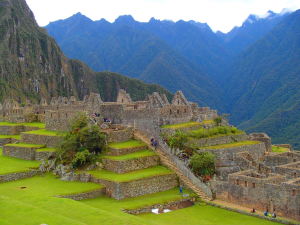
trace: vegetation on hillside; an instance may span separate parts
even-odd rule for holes
[[[194,173],[198,175],[203,177],[207,177],[211,176],[215,174],[215,157],[212,153],[208,152],[204,152],[200,153],[196,153],[191,157],[189,166],[191,167]]]

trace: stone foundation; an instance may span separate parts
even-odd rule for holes
[[[132,171],[143,169],[159,165],[159,156],[155,155],[153,156],[149,156],[143,157],[127,160],[119,160],[103,159],[104,168],[107,170],[117,173],[126,173]]]
[[[45,145],[48,147],[57,147],[59,144],[63,139],[63,137],[61,136],[52,136],[42,135],[32,134],[22,133],[21,136],[21,142],[23,142],[31,144]]]
[[[107,141],[110,142],[122,142],[127,141],[133,138],[133,129],[132,127],[128,127],[119,130],[113,129],[103,130],[102,132],[106,134],[107,136]]]
[[[24,130],[24,126],[22,125],[19,126],[0,126],[0,135],[16,135],[20,134],[20,132],[26,131]]]

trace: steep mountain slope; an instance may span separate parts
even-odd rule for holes
[[[200,25],[189,22],[180,22],[176,23],[167,21],[157,21],[153,19],[148,23],[141,23],[136,21],[130,16],[121,16],[113,23],[109,23],[103,19],[95,22],[80,14],[76,14],[68,19],[51,23],[46,27],[50,35],[54,37],[68,56],[79,59],[84,61],[93,68],[98,71],[108,70],[120,73],[149,82],[157,83],[162,85],[172,91],[182,89],[190,99],[194,101],[200,99],[200,104],[209,105],[214,107],[222,105],[220,97],[219,89],[215,83],[207,74],[207,72],[212,72],[205,68],[201,65],[209,65],[209,54],[215,55],[207,46],[214,45],[218,48],[216,43],[217,39],[212,35],[214,42],[211,44],[203,37]],[[193,61],[189,55],[183,53],[183,49],[188,53],[198,54],[202,56],[195,56]],[[198,47],[200,42],[205,46],[205,51],[198,51],[196,47]],[[196,38],[191,35],[181,35],[190,30]],[[215,56],[212,61],[218,62]],[[209,68],[214,68],[211,64]],[[202,62],[197,64],[194,62]]]
[[[1,0],[0,3],[0,92],[0,101],[10,96],[23,102],[27,97],[36,102],[41,97],[49,98],[53,96],[63,95],[67,96],[74,95],[78,97],[82,97],[90,91],[101,92],[106,100],[111,100],[115,95],[117,88],[127,88],[131,90],[131,94],[135,96],[139,93],[142,97],[154,90],[166,93],[170,96],[170,93],[156,85],[146,85],[139,81],[123,77],[119,75],[107,73],[95,73],[82,63],[75,60],[70,60],[65,57],[54,40],[48,36],[44,29],[38,27],[31,11],[24,0]],[[108,90],[105,81],[116,85],[110,85],[109,93],[103,90]],[[140,86],[140,88],[133,91],[132,86]]]
[[[228,99],[230,103],[229,107],[232,119],[235,124],[242,123],[241,128],[247,128],[248,131],[264,131],[270,133],[276,142],[286,141],[299,146],[300,141],[300,133],[295,131],[296,127],[300,120],[299,112],[300,86],[300,9],[287,17],[262,39],[241,55],[239,59],[232,68],[232,75],[227,89]]]
[[[235,56],[245,50],[253,44],[258,40],[262,38],[276,26],[280,22],[289,14],[289,12],[281,13],[275,13],[269,10],[264,17],[260,17],[256,15],[250,15],[244,22],[241,27],[234,27],[230,32],[226,34],[219,32],[217,34],[224,42],[227,49]]]

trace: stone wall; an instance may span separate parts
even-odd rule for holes
[[[35,148],[16,147],[14,147],[16,146],[4,146],[3,149],[3,155],[7,156],[12,157],[18,158],[26,160],[35,160]]]
[[[16,135],[21,134],[19,133],[25,131],[25,130],[23,125],[19,125],[21,126],[0,126],[0,135]]]
[[[194,203],[192,200],[188,199],[181,199],[183,200],[179,200],[163,204],[157,204],[136,209],[124,209],[123,211],[130,214],[137,215],[145,213],[150,213],[153,211],[151,210],[157,208],[160,209],[165,209],[176,210],[189,207],[195,204]]]
[[[53,136],[41,135],[26,133],[22,133],[21,136],[21,141],[26,143],[42,145],[46,145],[48,147],[57,147],[59,144],[63,139],[63,137],[61,136]]]
[[[237,135],[229,135],[217,137],[205,138],[198,139],[194,139],[188,142],[188,144],[192,144],[196,145],[200,147],[205,147],[215,145],[228,144],[233,142],[237,142],[244,141],[248,139],[248,136],[245,134],[241,134]]]
[[[125,182],[118,183],[100,179],[94,178],[91,179],[92,182],[102,184],[106,186],[106,194],[109,196],[118,200],[126,198],[130,198],[144,195],[154,193],[165,191],[173,188],[178,186],[178,182],[176,174],[169,174],[167,175],[162,175],[133,181]]]
[[[124,128],[119,129],[121,130],[113,129],[102,130],[103,133],[107,134],[107,141],[110,142],[123,142],[129,140],[133,138],[133,127],[128,127]]]
[[[0,141],[0,147],[1,147],[7,144],[12,143],[15,141],[18,141],[16,139],[8,138],[1,138]]]
[[[79,201],[79,200],[83,200],[92,199],[105,195],[105,188],[100,188],[102,189],[98,189],[86,192],[78,193],[74,194],[64,195],[56,196],[62,198],[66,198]]]
[[[253,133],[249,134],[249,136],[250,140],[259,141],[263,142],[265,144],[267,152],[272,152],[272,146],[271,139],[267,134],[263,133]]]
[[[290,163],[300,161],[300,153],[297,152],[297,151],[293,151],[291,152],[287,152],[278,154],[274,154],[266,155],[264,161],[265,165],[272,167],[273,167]]]
[[[49,158],[54,158],[56,154],[56,152],[54,152],[40,151],[42,152],[36,151],[35,156],[35,160],[41,161],[51,159]]]
[[[148,168],[150,167],[159,165],[159,156],[155,155],[154,156],[150,156],[137,158],[129,160],[119,160],[103,159],[104,168],[107,170],[114,171],[112,172],[119,173],[126,173],[132,171]]]
[[[16,180],[23,179],[35,176],[41,173],[37,170],[32,170],[30,171],[22,172],[18,172],[14,173],[4,174],[0,175],[0,183],[5,182],[15,181]]]
[[[108,153],[107,151],[107,155],[116,156],[128,154],[136,152],[140,150],[146,149],[148,147],[146,146],[140,146],[142,147],[138,147],[122,148],[123,149],[111,148],[110,146]]]

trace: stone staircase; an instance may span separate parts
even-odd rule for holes
[[[184,174],[176,165],[164,151],[159,147],[155,150],[153,146],[151,146],[150,139],[150,138],[145,136],[144,134],[139,131],[135,131],[134,136],[135,138],[140,140],[144,142],[148,145],[148,147],[152,149],[158,154],[163,165],[167,166],[170,169],[174,171],[179,178],[183,183],[185,185],[196,193],[202,200],[207,201],[211,201],[212,199],[205,194],[202,189],[197,186],[187,177]]]

